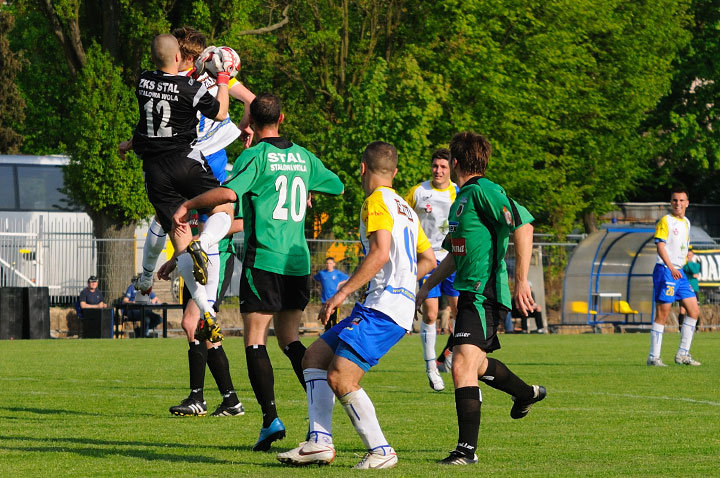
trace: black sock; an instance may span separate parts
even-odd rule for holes
[[[268,427],[277,416],[276,406],[274,400],[274,378],[272,366],[265,345],[252,345],[245,348],[249,379],[257,400],[262,409],[263,417],[263,428]]]
[[[472,387],[463,387],[455,390],[455,399],[459,433],[458,438],[457,451],[472,459],[475,455],[480,423],[481,409],[480,390],[478,386]]]
[[[527,384],[518,377],[501,361],[487,357],[488,364],[487,369],[483,376],[479,377],[481,381],[495,389],[502,391],[521,400],[531,399],[534,395],[534,391],[533,387]]]
[[[225,352],[221,344],[221,346],[208,349],[207,358],[207,364],[218,386],[218,390],[223,397],[223,403],[229,406],[236,405],[239,401],[235,392],[229,369],[229,363]]]
[[[542,314],[540,311],[536,311],[534,314],[536,325],[537,330],[544,328],[544,322],[543,324]]]
[[[447,341],[446,344],[443,350],[437,360],[441,363],[444,363],[446,358],[446,354],[445,356],[446,351],[451,351],[454,344],[453,333],[449,333]]]
[[[285,346],[284,351],[285,355],[289,358],[294,371],[299,381],[305,390],[305,382],[303,374],[302,362],[306,349],[306,347],[299,341],[295,341]]]
[[[190,342],[189,345],[188,355],[190,378],[190,388],[191,390],[190,397],[196,400],[203,401],[203,391],[205,376],[205,370],[208,356],[207,352],[207,348],[204,342],[200,343]]]

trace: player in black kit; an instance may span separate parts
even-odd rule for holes
[[[178,75],[181,55],[177,39],[168,33],[154,37],[150,53],[158,70],[142,72],[136,87],[140,117],[132,139],[119,145],[120,154],[132,149],[142,158],[148,197],[155,210],[157,220],[165,231],[171,231],[170,236],[178,258],[178,269],[203,315],[198,328],[199,340],[220,341],[219,329],[214,322],[214,312],[208,302],[204,288],[197,283],[204,284],[206,279],[201,272],[207,259],[203,249],[207,250],[208,244],[218,243],[228,232],[233,214],[232,207],[222,206],[214,209],[199,239],[193,242],[189,226],[173,224],[172,215],[184,201],[220,185],[201,152],[191,147],[197,136],[198,111],[206,117],[222,121],[227,117],[228,103],[228,84],[230,77],[237,73],[233,68],[232,58],[222,58],[222,70],[217,73],[217,100],[203,84],[187,76]]]

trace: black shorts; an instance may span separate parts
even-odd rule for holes
[[[304,310],[309,301],[310,293],[310,275],[296,276],[279,274],[251,267],[243,267],[240,288],[240,308],[242,313],[259,312],[276,312],[293,309]]]
[[[497,334],[499,324],[504,322],[509,309],[502,305],[486,301],[482,295],[461,290],[458,301],[458,310],[453,335],[454,345],[465,344],[471,344],[476,346],[488,353],[501,348]]]
[[[156,217],[165,232],[169,233],[172,228],[172,216],[180,205],[187,200],[220,186],[219,182],[213,175],[212,171],[205,158],[201,155],[200,160],[192,159],[186,156],[176,156],[149,160],[144,162],[143,166],[145,173],[145,186],[148,197],[155,210]],[[205,214],[210,211],[198,211]]]

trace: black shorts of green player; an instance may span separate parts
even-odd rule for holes
[[[499,324],[504,322],[509,309],[503,305],[495,302],[486,300],[483,295],[461,290],[458,301],[458,308],[453,336],[454,345],[467,344],[475,345],[487,353],[497,350],[501,347],[497,334]]]
[[[240,308],[243,313],[260,312],[278,312],[284,310],[304,310],[309,302],[310,292],[310,275],[295,276],[279,274],[252,267],[243,267],[240,289]]]
[[[181,204],[188,199],[220,186],[219,182],[213,175],[210,166],[199,151],[194,151],[189,155],[167,156],[157,157],[144,161],[143,166],[145,173],[145,186],[148,197],[155,210],[157,219],[164,231],[169,232],[172,228],[172,216]],[[198,211],[206,214],[211,211]]]

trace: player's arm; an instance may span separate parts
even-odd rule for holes
[[[243,116],[237,127],[241,130],[240,140],[244,142],[244,147],[247,148],[251,145],[254,132],[250,125],[250,105],[255,98],[255,95],[240,82],[236,82],[229,88],[229,94],[234,98],[243,102],[244,106]]]
[[[437,264],[436,257],[431,246],[422,252],[418,254],[417,265],[417,275],[418,279],[423,277],[435,268]]]
[[[133,145],[132,138],[131,136],[130,140],[120,142],[118,146],[118,153],[120,157],[120,158],[124,160],[127,152],[133,150]]]
[[[666,247],[666,242],[659,239],[656,244],[657,253],[664,263],[670,270],[673,278],[677,280],[681,278],[682,276],[681,272],[677,270],[672,263],[669,257]]]
[[[533,232],[534,229],[531,223],[525,223],[513,231],[513,240],[515,247],[515,256],[516,260],[515,269],[515,287],[513,297],[514,302],[516,306],[523,314],[528,315],[534,309],[534,301],[532,297],[532,291],[528,281],[528,276],[530,261],[532,254]]]
[[[335,309],[342,304],[347,297],[352,293],[365,285],[379,272],[389,259],[390,248],[392,238],[390,230],[378,229],[369,235],[370,250],[364,260],[359,267],[346,282],[323,306],[318,314],[318,318],[324,325],[328,321],[330,316]]]
[[[425,301],[430,290],[452,274],[456,269],[455,261],[451,254],[448,254],[440,263],[427,280],[423,284],[420,288],[416,296],[416,301],[417,307],[420,307]],[[418,278],[421,279],[424,275],[420,276],[420,264],[418,261]],[[436,264],[433,261],[433,266]]]
[[[173,221],[176,227],[181,227],[186,225],[187,217],[190,210],[197,209],[211,209],[217,206],[235,202],[238,198],[237,194],[231,189],[224,187],[217,187],[191,199],[184,202],[173,215]]]

